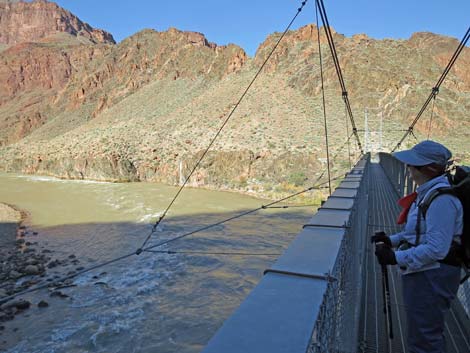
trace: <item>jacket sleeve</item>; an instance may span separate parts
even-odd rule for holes
[[[406,233],[407,232],[403,231],[402,232],[391,235],[390,238],[393,247],[399,246],[398,245],[402,239],[403,241],[403,237]]]
[[[422,219],[421,222],[425,222],[426,226],[426,231],[420,238],[424,240],[418,246],[402,251],[397,251],[395,253],[398,265],[407,267],[411,270],[417,270],[426,265],[443,259],[448,253],[454,235],[459,233],[458,225],[462,223],[458,219],[462,213],[462,207],[459,200],[453,196],[449,195],[441,195],[431,202],[426,214],[426,219]]]

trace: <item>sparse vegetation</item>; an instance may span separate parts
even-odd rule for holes
[[[106,169],[106,178],[130,179],[151,180],[174,184],[179,182],[180,168],[189,171],[220,128],[256,72],[264,56],[278,34],[267,39],[256,57],[233,71],[226,71],[228,62],[245,55],[236,45],[216,52],[207,46],[188,45],[185,33],[175,30],[161,32],[143,31],[115,46],[77,46],[29,48],[34,54],[57,50],[74,62],[69,81],[58,91],[36,88],[23,91],[0,106],[0,140],[4,140],[0,152],[0,170],[10,170],[62,174],[73,173],[64,167],[78,169],[87,178],[101,177]],[[314,182],[326,167],[322,105],[316,44],[299,29],[290,33],[279,49],[282,54],[273,58],[230,119],[191,181],[192,186],[232,189],[272,198],[298,191]],[[369,39],[345,38],[337,34],[337,44],[358,129],[364,130],[364,109],[368,107],[369,130],[379,127],[379,113],[383,112],[383,146],[386,151],[397,142],[418,108],[422,105],[443,65],[437,61],[435,41],[446,41],[440,37],[415,38],[410,41],[381,41]],[[469,118],[470,86],[468,73],[470,50],[465,48],[458,71],[451,72],[438,97],[433,125],[432,136],[448,145],[463,162],[470,162]],[[346,123],[351,133],[331,59],[325,58],[325,93],[333,177],[349,170]],[[47,118],[40,125],[31,127],[24,137],[18,139],[16,132],[32,112],[38,111]],[[429,119],[425,116],[415,129],[418,140],[427,136]],[[21,52],[13,58],[1,52],[7,64],[24,58]],[[353,138],[350,145],[353,163],[358,155]],[[92,58],[86,60],[80,55],[92,53]],[[304,197],[317,203],[318,196]],[[411,146],[413,139],[405,142]],[[114,169],[106,167],[111,163]]]

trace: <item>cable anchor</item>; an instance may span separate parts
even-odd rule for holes
[[[301,7],[298,8],[298,12],[301,12],[304,6],[306,5],[307,1],[308,0],[306,0],[301,3]]]

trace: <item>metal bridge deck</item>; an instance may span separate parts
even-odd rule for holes
[[[401,352],[406,353],[406,321],[403,303],[401,297],[401,282],[399,274],[389,266],[390,291],[391,297],[394,339],[390,340],[388,336],[388,326],[387,319],[383,311],[383,297],[381,269],[375,258],[373,246],[368,241],[365,259],[365,268],[364,275],[362,315],[360,333],[360,343],[359,352],[385,352],[390,353]],[[380,165],[372,162],[370,166],[369,189],[369,207],[368,234],[372,234],[376,231],[384,230],[388,234],[400,231],[395,221],[400,209],[396,202],[399,198]],[[452,308],[446,320],[446,328],[447,353],[470,353],[470,329],[468,317],[458,301],[454,300]]]

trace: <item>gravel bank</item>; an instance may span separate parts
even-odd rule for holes
[[[20,332],[14,323],[15,316],[24,314],[33,307],[43,310],[47,309],[52,298],[67,298],[68,296],[62,293],[59,289],[73,284],[71,280],[60,282],[59,278],[71,267],[77,270],[82,268],[76,268],[80,262],[73,254],[63,259],[55,258],[54,253],[40,244],[40,234],[22,223],[28,218],[26,213],[10,205],[0,203],[0,327],[0,352],[20,339]],[[4,299],[34,286],[48,284],[49,290],[43,293],[34,303],[18,296],[7,301]],[[54,272],[49,274],[50,269]]]

